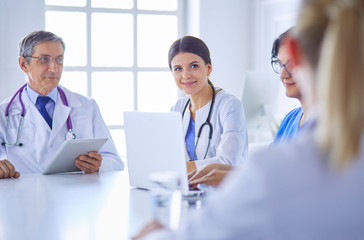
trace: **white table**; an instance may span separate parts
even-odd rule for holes
[[[31,174],[24,174],[18,179],[0,179],[0,240],[27,239],[100,239],[104,240],[115,239],[128,239],[137,232],[146,221],[152,218],[148,191],[130,188],[127,173],[118,171],[103,173],[87,174],[75,173],[51,175]]]

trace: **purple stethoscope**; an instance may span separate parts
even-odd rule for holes
[[[6,122],[6,126],[5,141],[1,144],[4,146],[10,147],[15,146],[19,146],[19,147],[23,146],[23,143],[19,143],[19,139],[20,131],[22,126],[25,113],[25,108],[23,102],[21,98],[21,93],[23,90],[27,85],[28,84],[25,84],[17,91],[11,99],[7,106],[5,112]],[[18,94],[19,101],[21,105],[21,114],[18,127],[16,140],[14,144],[9,143],[7,139],[9,122],[9,109],[13,101]],[[69,114],[67,121],[67,126],[68,130],[65,136],[66,140],[76,139],[76,135],[73,130],[72,127],[72,122]],[[57,85],[57,89],[60,95],[62,101],[65,106],[69,106],[68,103],[66,96],[63,90],[58,86]]]

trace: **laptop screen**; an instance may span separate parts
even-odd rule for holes
[[[182,118],[180,113],[176,112],[159,113],[151,112],[124,112],[125,129],[125,133],[127,152],[127,162],[129,173],[129,181],[131,186],[140,188],[149,189],[154,187],[153,183],[149,180],[150,173],[163,171],[176,172],[180,175],[181,181],[181,188],[182,194],[187,195],[188,191],[188,185],[186,161],[186,149],[183,135]]]

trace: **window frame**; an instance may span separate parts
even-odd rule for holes
[[[92,90],[92,72],[111,72],[115,71],[122,72],[126,71],[133,73],[133,81],[134,87],[133,100],[134,110],[138,111],[138,73],[143,72],[163,72],[170,71],[168,67],[139,67],[138,64],[138,14],[159,15],[172,15],[177,17],[178,25],[178,37],[183,36],[185,23],[184,14],[184,0],[177,0],[177,11],[167,11],[143,10],[137,9],[137,0],[133,0],[133,8],[129,9],[98,8],[91,7],[91,0],[86,0],[86,5],[83,7],[65,6],[45,5],[45,11],[44,18],[48,11],[71,12],[81,12],[86,14],[86,38],[87,44],[86,55],[86,66],[64,66],[62,71],[73,72],[86,72],[87,84],[86,88],[88,97],[93,97]],[[132,14],[133,18],[133,41],[134,47],[133,52],[134,58],[132,67],[94,67],[91,63],[91,19],[92,13],[125,13]],[[124,126],[121,122],[120,124],[108,125],[109,130],[120,130],[124,131]],[[181,97],[181,93],[176,90],[177,98]],[[122,158],[124,157],[121,153]]]

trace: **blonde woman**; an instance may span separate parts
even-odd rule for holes
[[[364,0],[304,0],[300,12],[297,24],[297,30],[293,38],[288,38],[287,43],[297,80],[300,85],[305,102],[316,108],[317,120],[311,123],[309,130],[301,131],[298,137],[287,143],[273,146],[264,152],[258,153],[250,159],[240,169],[227,178],[221,191],[212,196],[205,207],[188,218],[176,233],[162,228],[155,221],[142,233],[151,232],[150,238],[157,239],[163,233],[171,239],[328,239],[364,239],[364,212],[363,208],[364,196],[364,146],[363,142],[364,118]]]

